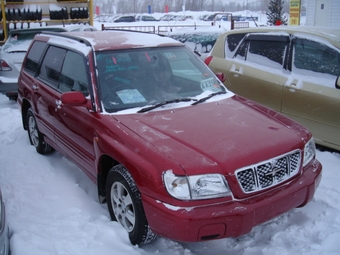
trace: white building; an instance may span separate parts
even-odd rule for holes
[[[339,28],[340,30],[340,0],[305,0],[306,4],[306,25],[315,26],[325,26],[335,28]]]

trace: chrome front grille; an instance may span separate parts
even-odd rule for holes
[[[276,185],[290,178],[298,173],[300,168],[301,160],[301,150],[296,150],[289,153],[251,166],[240,169],[236,171],[236,176],[240,186],[245,193],[250,193],[265,189]]]

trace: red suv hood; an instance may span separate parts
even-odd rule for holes
[[[302,140],[301,134],[308,136],[309,132],[296,123],[285,118],[281,115],[242,98],[236,96],[215,103],[204,103],[199,105],[159,111],[155,110],[145,113],[122,115],[113,116],[131,130],[155,146],[158,150],[174,160],[190,175],[211,172],[219,172],[225,175],[231,174],[238,168],[256,163],[282,154],[297,148],[303,149],[304,142]]]

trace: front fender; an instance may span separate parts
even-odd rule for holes
[[[162,201],[166,201],[170,203],[171,199],[168,194],[163,184],[162,174],[165,170],[181,168],[178,164],[162,153],[153,145],[122,125],[117,123],[117,128],[111,129],[109,133],[99,132],[96,134],[94,145],[95,145],[96,161],[98,180],[99,189],[105,189],[106,177],[109,170],[116,164],[121,164],[129,171],[142,195],[146,195]],[[110,163],[103,164],[103,160]]]

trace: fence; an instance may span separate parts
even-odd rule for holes
[[[130,30],[142,32],[155,33],[163,35],[166,35],[173,31],[174,29],[179,28],[193,28],[195,31],[198,27],[202,27],[204,26],[197,26],[196,24],[192,25],[172,25],[164,26],[166,25],[158,26],[129,26],[131,25],[123,26],[105,26],[103,23],[100,29],[105,30]],[[231,30],[236,29],[244,28],[248,28],[249,26],[249,22],[236,22],[232,21],[230,26]],[[203,27],[207,27],[211,27],[208,25]]]

